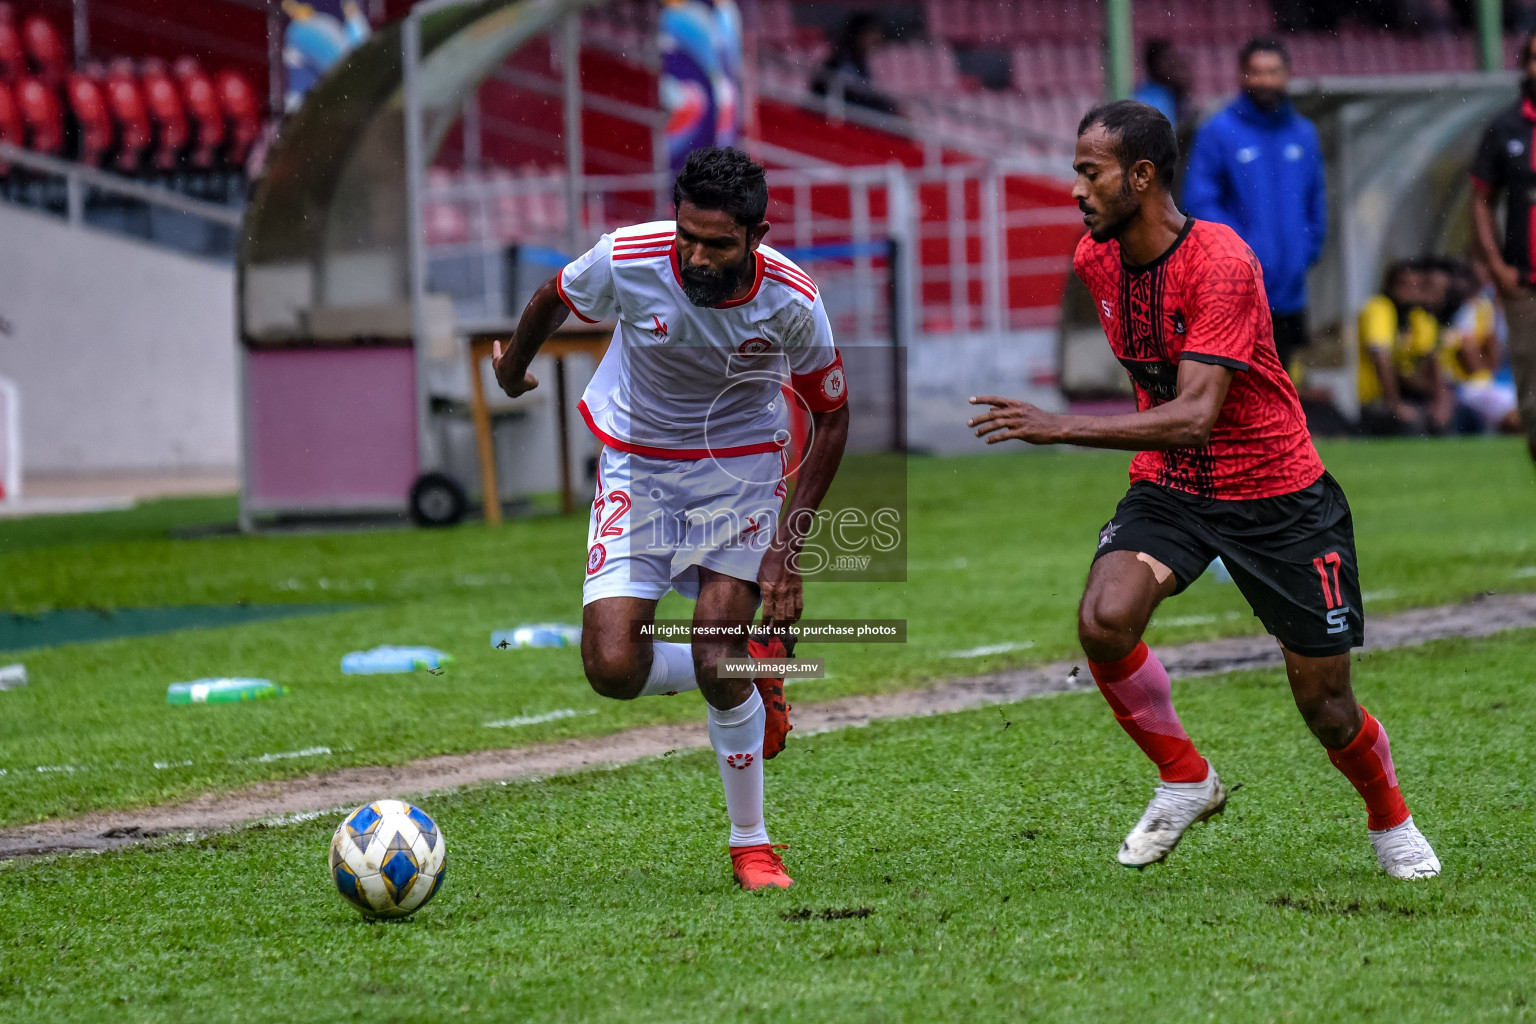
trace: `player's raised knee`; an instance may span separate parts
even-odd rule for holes
[[[1116,661],[1128,656],[1140,641],[1146,618],[1133,602],[1124,599],[1118,594],[1109,592],[1087,595],[1079,608],[1078,635],[1083,650],[1091,660],[1102,662]]]
[[[583,644],[582,655],[585,675],[594,691],[605,697],[626,700],[638,697],[645,683],[649,668],[648,662],[635,647],[628,645],[621,646],[591,645]]]

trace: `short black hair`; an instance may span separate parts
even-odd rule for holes
[[[1292,64],[1289,52],[1285,45],[1279,38],[1272,36],[1256,36],[1249,39],[1239,51],[1238,60],[1238,69],[1246,69],[1249,60],[1253,54],[1263,52],[1277,54],[1288,70]]]
[[[731,215],[738,225],[745,227],[755,226],[765,220],[768,203],[768,192],[764,169],[739,150],[725,147],[703,147],[690,151],[683,169],[676,178],[673,191],[674,207],[679,209],[684,200],[701,209],[722,211]]]
[[[1179,156],[1178,145],[1172,125],[1162,113],[1152,106],[1133,100],[1119,100],[1092,108],[1080,121],[1077,133],[1079,137],[1095,126],[1099,126],[1116,139],[1113,149],[1122,167],[1126,169],[1143,160],[1151,162],[1155,168],[1157,181],[1166,189],[1171,189]]]

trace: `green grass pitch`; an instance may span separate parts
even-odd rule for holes
[[[770,767],[770,824],[802,886],[760,899],[730,889],[718,781],[707,753],[533,784],[498,787],[432,802],[450,845],[450,879],[435,903],[405,925],[364,926],[330,889],[322,865],[331,819],[174,846],[0,867],[0,1020],[434,1020],[443,1019],[774,1020],[1102,1019],[1144,1009],[1167,1019],[1524,1019],[1530,1016],[1532,709],[1524,699],[1536,637],[1517,634],[1368,657],[1360,666],[1361,695],[1390,729],[1407,797],[1447,866],[1441,881],[1408,887],[1376,875],[1357,799],[1307,736],[1275,671],[1177,685],[1189,729],[1239,790],[1225,819],[1195,829],[1169,865],[1139,875],[1117,867],[1113,849],[1148,797],[1153,776],[1092,693],[801,740]],[[336,614],[1,654],[27,664],[32,684],[0,695],[0,825],[159,802],[320,770],[522,744],[700,716],[696,698],[608,703],[589,693],[575,651],[492,651],[488,633],[524,621],[578,618],[584,520],[554,518],[446,531],[169,539],[167,531],[233,518],[231,501],[166,501],[124,513],[0,523],[0,614],[185,605],[337,604]],[[908,619],[907,645],[820,645],[832,678],[795,685],[797,704],[1073,655],[1073,609],[1098,531],[1125,487],[1125,455],[1021,452],[1007,456],[909,461],[909,583],[811,586],[808,615]],[[1517,443],[1484,441],[1323,445],[1354,506],[1368,614],[1536,586],[1532,473]],[[1165,644],[1259,630],[1234,588],[1205,579],[1161,611],[1149,639]],[[386,642],[436,644],[459,658],[444,676],[342,677],[337,664],[347,650]],[[229,674],[269,676],[293,689],[284,699],[239,707],[166,707],[168,682]],[[515,730],[484,723],[566,709],[577,715]],[[662,614],[686,615],[687,603],[670,598]]]

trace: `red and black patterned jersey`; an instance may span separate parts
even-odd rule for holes
[[[1073,267],[1092,295],[1111,348],[1131,376],[1140,412],[1176,398],[1179,363],[1184,359],[1226,366],[1236,371],[1206,446],[1137,453],[1131,464],[1131,477],[1206,497],[1225,499],[1253,499],[1289,494],[1311,485],[1323,471],[1295,390],[1275,351],[1271,319],[1260,266],[1251,249],[1226,225],[1188,218],[1176,241],[1161,257],[1143,266],[1124,265],[1118,240],[1100,244],[1085,235],[1077,246]]]

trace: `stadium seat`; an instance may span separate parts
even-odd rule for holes
[[[262,112],[260,99],[254,89],[244,76],[234,70],[226,70],[219,73],[216,79],[216,93],[227,126],[226,137],[228,142],[225,158],[229,166],[243,169],[251,148],[261,132]]]
[[[0,141],[20,147],[26,145],[25,128],[9,84],[0,80]],[[10,164],[0,160],[0,175],[9,174]]]
[[[118,172],[131,175],[138,173],[142,165],[143,153],[152,141],[152,128],[146,104],[131,61],[122,59],[112,62],[106,78],[105,97],[110,115],[116,126],[117,144],[113,165]]]
[[[195,145],[188,157],[193,168],[206,170],[214,168],[225,140],[226,132],[225,118],[214,85],[193,56],[185,56],[177,59],[173,66],[173,71],[188,118],[195,130]]]
[[[68,75],[65,92],[69,108],[79,128],[79,142],[78,161],[94,167],[102,166],[113,144],[114,128],[103,89],[95,77],[87,73],[76,71]]]
[[[33,74],[46,85],[56,88],[61,87],[72,62],[68,51],[63,40],[51,21],[40,15],[33,15],[24,20],[21,30],[21,41]]]
[[[63,115],[58,96],[55,91],[35,76],[23,76],[14,86],[15,100],[28,137],[28,147],[37,152],[50,155],[60,155],[64,144],[64,132]]]
[[[26,59],[24,49],[14,23],[12,10],[10,4],[0,4],[0,81],[10,82],[26,72]]]
[[[157,59],[148,59],[141,64],[140,82],[155,137],[151,163],[155,170],[164,171],[173,169],[178,165],[180,156],[189,141],[189,131],[185,109],[180,92],[167,71],[164,62]]]

